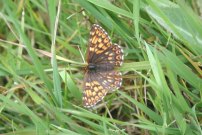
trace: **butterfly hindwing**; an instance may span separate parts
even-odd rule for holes
[[[90,72],[85,75],[86,80],[85,81],[84,85],[83,100],[83,105],[88,108],[91,107],[92,107],[98,103],[98,102],[102,100],[107,93],[108,92],[112,90],[120,88],[122,83],[121,73],[119,71],[115,71],[111,70],[112,71],[100,72]]]

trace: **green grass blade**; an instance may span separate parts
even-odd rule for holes
[[[13,24],[18,33],[21,38],[23,43],[26,45],[26,49],[28,52],[33,61],[33,63],[35,66],[36,72],[37,70],[38,75],[44,82],[49,90],[53,89],[52,88],[52,85],[47,75],[45,74],[44,69],[41,63],[37,57],[36,53],[32,47],[30,42],[27,36],[26,35],[21,29],[20,25],[14,16],[14,14],[11,10],[9,6],[10,4],[11,6],[10,1],[5,0],[4,3],[5,1],[5,6],[6,10],[9,15],[9,18]]]

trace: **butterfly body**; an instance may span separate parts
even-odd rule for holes
[[[89,45],[87,52],[87,61],[88,65],[86,69],[84,80],[84,82],[83,103],[86,108],[92,107],[97,104],[100,100],[102,100],[107,93],[107,92],[111,91],[120,87],[122,83],[121,72],[113,70],[115,69],[113,68],[120,66],[123,62],[123,51],[120,46],[116,44],[112,44],[110,38],[105,30],[100,26],[96,24],[95,23],[92,27],[90,32]]]
[[[91,71],[95,71],[96,69],[96,64],[92,63],[89,63],[87,68]]]

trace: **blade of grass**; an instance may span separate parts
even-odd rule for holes
[[[51,62],[53,69],[53,79],[54,89],[53,93],[57,102],[57,106],[58,104],[61,108],[63,105],[62,96],[61,87],[61,83],[58,71],[58,68],[56,58],[55,44],[56,38],[57,29],[58,25],[60,9],[61,5],[60,6],[61,2],[60,0],[59,0],[58,5],[58,9],[57,16],[54,16],[56,11],[54,9],[56,8],[52,8],[56,6],[55,0],[51,0],[47,2],[50,4],[48,4],[50,8],[49,9],[49,13],[53,13],[53,16],[52,14],[48,15],[50,16],[50,21],[53,27],[51,27],[52,43],[51,47],[52,57]]]
[[[82,97],[81,93],[76,85],[72,79],[72,76],[71,78],[70,74],[65,71],[61,71],[60,73],[61,79],[62,77],[63,83],[64,81],[67,86],[70,92],[68,95],[71,97],[71,96],[74,97],[79,101],[81,101],[81,97]]]
[[[14,16],[14,13],[13,13],[8,5],[12,5],[9,0],[4,0],[6,10],[9,15],[9,17],[8,17],[13,24],[13,25],[15,28],[23,41],[22,42],[26,45],[26,49],[28,52],[33,61],[34,65],[39,77],[43,80],[48,89],[50,90],[52,89],[52,85],[47,75],[45,74],[44,69],[35,52],[31,45],[31,44],[27,36],[26,35],[21,29],[20,25]]]
[[[43,122],[43,120],[33,113],[32,110],[31,110],[22,102],[18,99],[16,97],[16,101],[18,102],[15,102],[2,95],[0,95],[0,99],[3,103],[7,104],[7,107],[13,108],[13,111],[16,111],[18,113],[24,114],[26,115],[32,120],[36,127],[38,132],[42,133],[48,129],[47,124]]]
[[[161,125],[163,121],[162,120],[161,116],[154,112],[150,109],[141,103],[140,103],[131,97],[124,93],[120,91],[117,92],[122,95],[122,96],[126,98],[131,102],[137,106],[139,108],[153,120],[156,122],[154,123],[157,123]]]
[[[140,0],[136,0],[134,1],[133,2],[133,20],[135,28],[135,33],[136,39],[138,40],[139,46],[140,44],[139,29],[139,19],[140,5]]]
[[[164,62],[166,58],[166,62],[168,62],[173,72],[174,72],[178,75],[184,79],[193,86],[199,91],[202,92],[202,79],[197,76],[197,75],[192,72],[190,68],[189,68],[181,61],[180,60],[177,56],[174,55],[169,51],[164,48],[161,48],[162,52],[163,50],[163,55],[162,53],[158,53],[160,59],[161,57],[162,61],[163,62]]]

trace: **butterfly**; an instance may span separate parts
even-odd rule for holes
[[[83,92],[83,103],[84,107],[89,108],[95,106],[98,102],[102,100],[109,91],[112,91],[121,87],[122,83],[122,75],[120,71],[113,70],[117,67],[121,66],[123,62],[124,56],[122,48],[118,45],[112,43],[110,38],[106,31],[100,26],[97,24],[93,24],[90,33],[89,43],[87,51],[87,65],[85,69],[84,81],[83,86],[84,91]]]

